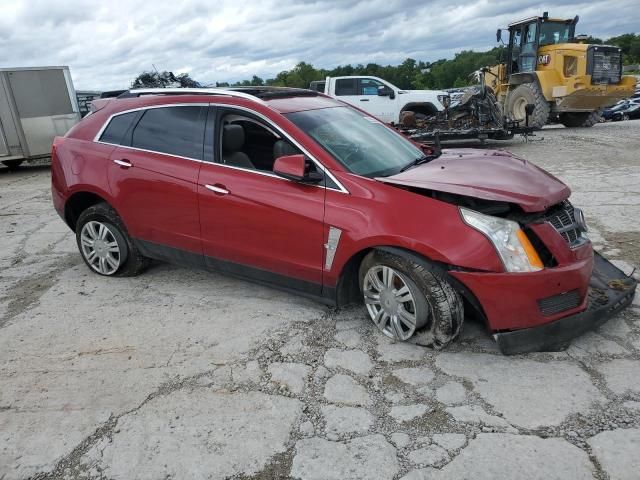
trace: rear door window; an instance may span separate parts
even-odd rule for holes
[[[357,79],[353,78],[349,79],[340,79],[336,80],[336,88],[335,92],[336,96],[358,95],[357,88]]]
[[[152,108],[145,111],[142,117],[133,130],[131,140],[131,147],[200,160],[203,158],[203,150],[206,114],[206,107],[195,106],[183,106]]]

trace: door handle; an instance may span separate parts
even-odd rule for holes
[[[215,185],[206,184],[205,187],[207,189],[214,192],[215,193],[223,195],[229,194],[229,192],[224,186],[220,185],[219,184]]]
[[[370,100],[368,99],[360,99],[361,102],[367,102]]]
[[[128,160],[124,159],[118,160],[120,159],[114,159],[113,162],[118,165],[124,168],[128,168],[132,167],[132,165]]]

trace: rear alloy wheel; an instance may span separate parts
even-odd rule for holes
[[[600,122],[602,112],[600,109],[592,112],[568,112],[560,114],[560,121],[565,127],[572,128],[588,128]]]
[[[76,238],[79,249],[84,261],[91,270],[101,275],[108,276],[134,276],[140,273],[148,266],[149,260],[141,254],[130,238],[122,221],[115,211],[107,203],[99,203],[88,208],[81,213],[76,224]]]
[[[360,267],[360,285],[368,315],[381,332],[385,335],[396,340],[407,341],[416,334],[420,334],[420,344],[436,348],[443,348],[458,336],[463,322],[463,304],[460,297],[447,280],[430,270],[406,257],[379,250],[374,250],[366,256]]]
[[[95,271],[103,275],[113,275],[118,269],[122,263],[123,257],[120,246],[116,237],[117,234],[113,226],[99,221],[91,221],[84,224],[80,233],[80,240],[81,252],[87,264]]]

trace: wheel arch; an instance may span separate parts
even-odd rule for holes
[[[517,86],[526,83],[532,83],[537,82],[539,84],[538,77],[535,73],[532,72],[528,73],[513,73],[509,79],[509,86]]]
[[[429,102],[411,102],[406,104],[401,108],[400,113],[407,111],[412,111],[416,113],[421,113],[427,115],[437,115],[438,109],[433,103]]]
[[[76,227],[77,221],[81,213],[88,208],[99,203],[106,203],[113,207],[108,201],[103,193],[84,189],[73,192],[65,202],[64,209],[64,221],[74,232]]]
[[[457,267],[438,261],[433,260],[420,253],[405,247],[386,245],[378,245],[362,249],[352,255],[343,266],[338,281],[336,295],[336,302],[338,307],[362,301],[359,282],[359,267],[366,255],[375,250],[379,250],[409,259],[423,267],[427,270],[432,271],[445,278],[462,297],[466,303],[473,309],[486,325],[488,325],[484,309],[475,295],[461,282],[448,272]]]
[[[561,79],[555,70],[546,70],[544,71],[538,71],[512,74],[509,80],[510,87],[516,87],[525,83],[536,83],[542,94],[547,101],[550,102],[554,100],[553,93],[553,87],[563,85]]]

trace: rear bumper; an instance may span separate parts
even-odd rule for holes
[[[637,283],[634,279],[626,277],[624,273],[599,254],[594,252],[594,266],[589,285],[588,305],[585,311],[539,326],[506,332],[500,332],[493,335],[500,349],[503,354],[513,354],[549,350],[603,324],[610,318],[628,306],[633,300]]]

